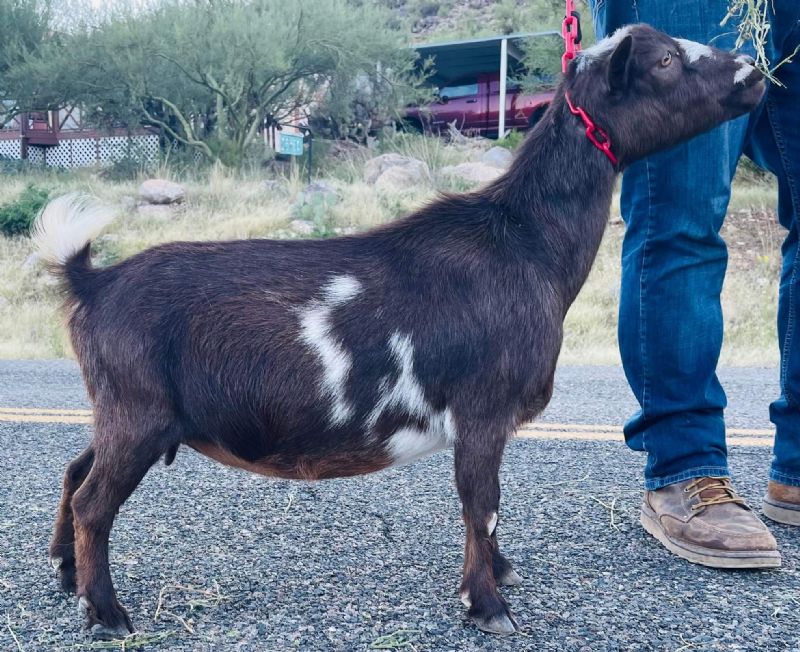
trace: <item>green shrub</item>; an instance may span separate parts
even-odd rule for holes
[[[331,209],[338,201],[337,197],[328,193],[309,192],[301,196],[292,208],[292,217],[311,222],[314,226],[313,237],[325,238],[334,236],[334,221]]]
[[[504,147],[514,152],[520,144],[524,141],[526,134],[517,130],[512,130],[502,139],[497,141],[497,146]]]
[[[28,233],[36,217],[48,200],[49,192],[33,185],[29,185],[15,201],[0,207],[0,233],[8,237]]]
[[[0,175],[22,174],[30,172],[37,167],[33,165],[27,160],[13,159],[0,155]]]

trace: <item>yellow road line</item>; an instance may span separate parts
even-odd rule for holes
[[[19,414],[42,415],[72,415],[91,416],[92,412],[86,409],[56,409],[34,408],[6,408],[0,407],[0,414]]]
[[[581,431],[622,433],[622,428],[619,426],[595,424],[577,424],[561,423],[539,422],[531,422],[522,428],[526,430],[530,429],[541,430],[562,430]],[[728,435],[747,436],[774,436],[774,429],[729,428],[727,430]]]
[[[519,429],[515,435],[520,438],[546,440],[617,441],[623,441],[622,427],[604,424],[580,424],[540,422],[532,422]],[[54,423],[69,424],[92,424],[92,411],[85,409],[25,408],[16,408],[0,407],[0,422]],[[773,429],[729,428],[727,442],[731,445],[758,446],[771,446],[774,433]]]
[[[516,437],[526,439],[549,440],[570,440],[593,441],[623,441],[622,432],[614,433],[605,431],[593,432],[585,430],[573,431],[538,430],[525,428],[517,431]],[[728,436],[726,442],[730,445],[757,446],[772,446],[772,437],[754,437]]]

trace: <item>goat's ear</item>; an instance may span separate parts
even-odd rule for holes
[[[608,70],[608,81],[611,92],[626,90],[628,85],[632,45],[633,40],[631,36],[627,34],[615,49],[610,58]]]

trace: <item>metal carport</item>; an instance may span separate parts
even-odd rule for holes
[[[413,46],[420,55],[421,63],[432,58],[434,71],[429,80],[435,83],[450,81],[465,75],[495,72],[500,71],[499,106],[505,106],[506,94],[506,80],[509,68],[514,72],[522,68],[523,52],[519,44],[526,39],[544,37],[561,37],[560,32],[553,30],[536,32],[520,33],[465,40],[421,44]],[[498,138],[502,138],[505,132],[505,112],[500,110],[499,121]]]

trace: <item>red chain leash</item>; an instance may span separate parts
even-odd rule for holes
[[[596,147],[606,155],[616,169],[618,166],[618,160],[611,150],[611,141],[606,132],[595,124],[583,108],[574,106],[568,93],[565,93],[565,99],[571,113],[580,117],[586,127],[586,136]]]
[[[565,41],[565,52],[562,57],[562,73],[566,73],[569,61],[575,58],[577,52],[581,52],[581,39],[580,18],[578,13],[575,9],[574,0],[566,0],[566,8],[565,17],[562,24],[562,36]]]

